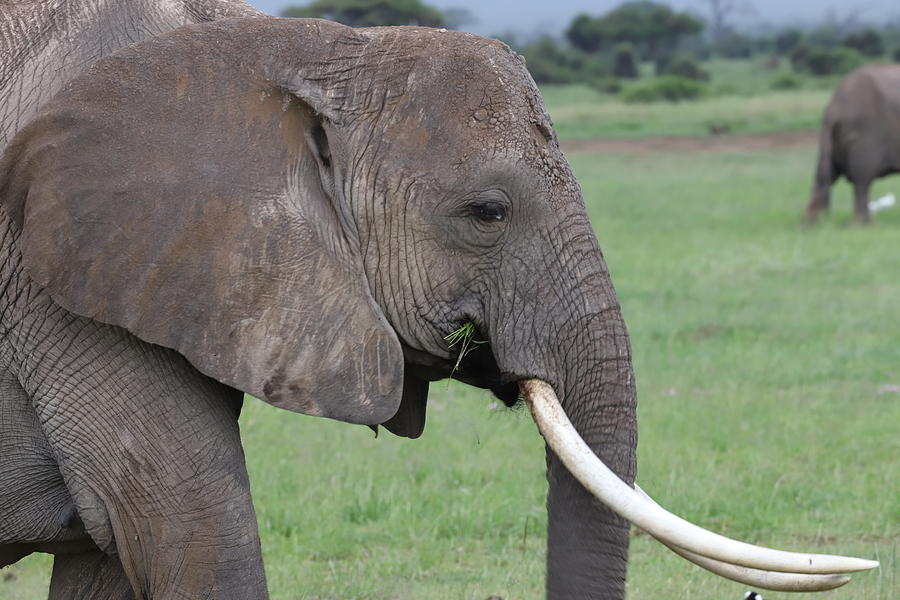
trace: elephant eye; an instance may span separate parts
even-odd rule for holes
[[[470,205],[472,215],[481,220],[487,222],[496,222],[505,220],[506,216],[506,208],[503,204],[496,202],[478,202]]]

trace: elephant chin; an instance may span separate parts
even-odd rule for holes
[[[721,576],[762,588],[785,591],[818,591],[835,588],[846,583],[850,579],[838,574],[873,569],[880,565],[876,561],[840,556],[786,552],[747,544],[707,531],[680,518],[660,507],[637,486],[633,488],[621,480],[605,465],[582,439],[563,410],[552,386],[538,379],[520,381],[521,392],[541,433],[549,446],[575,478],[592,494],[615,512],[639,527],[683,557]]]
[[[395,435],[414,439],[420,437],[424,429],[426,417],[426,410],[429,381],[414,375],[408,367],[404,371],[403,391],[400,405],[394,416],[381,424],[389,431]]]
[[[408,377],[427,382],[451,378],[472,386],[489,390],[508,407],[514,405],[520,398],[518,383],[524,376],[507,373],[500,370],[490,344],[479,344],[468,351],[458,365],[452,360],[435,356],[410,347],[401,341],[404,358],[405,384]],[[408,389],[404,387],[404,399]]]

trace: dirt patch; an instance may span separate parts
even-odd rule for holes
[[[564,153],[589,153],[634,154],[701,152],[740,151],[815,146],[818,140],[818,130],[787,131],[758,134],[698,136],[679,136],[633,139],[569,139],[560,141]]]

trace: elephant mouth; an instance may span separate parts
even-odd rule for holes
[[[451,378],[478,388],[490,390],[496,398],[509,407],[515,405],[521,398],[518,385],[523,376],[504,372],[500,369],[490,344],[486,342],[472,346],[458,363],[454,360],[438,357],[411,347],[401,341],[405,364],[405,372],[418,379],[429,382]]]
[[[427,401],[429,382],[445,379],[450,377],[474,386],[491,390],[495,396],[510,407],[519,399],[518,385],[515,379],[508,377],[501,373],[490,349],[486,344],[479,345],[477,349],[465,356],[457,363],[419,351],[401,342],[404,355],[404,373],[403,392],[400,404],[394,416],[380,424],[397,436],[416,438],[422,434],[425,426]]]
[[[465,355],[450,377],[472,386],[490,390],[496,398],[509,407],[514,405],[521,399],[518,382],[524,377],[513,374],[501,372],[490,343],[484,343],[473,348],[471,352]]]

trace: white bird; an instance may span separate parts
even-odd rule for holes
[[[896,197],[892,192],[873,201],[869,202],[869,209],[871,213],[877,212],[893,206],[896,204]]]

